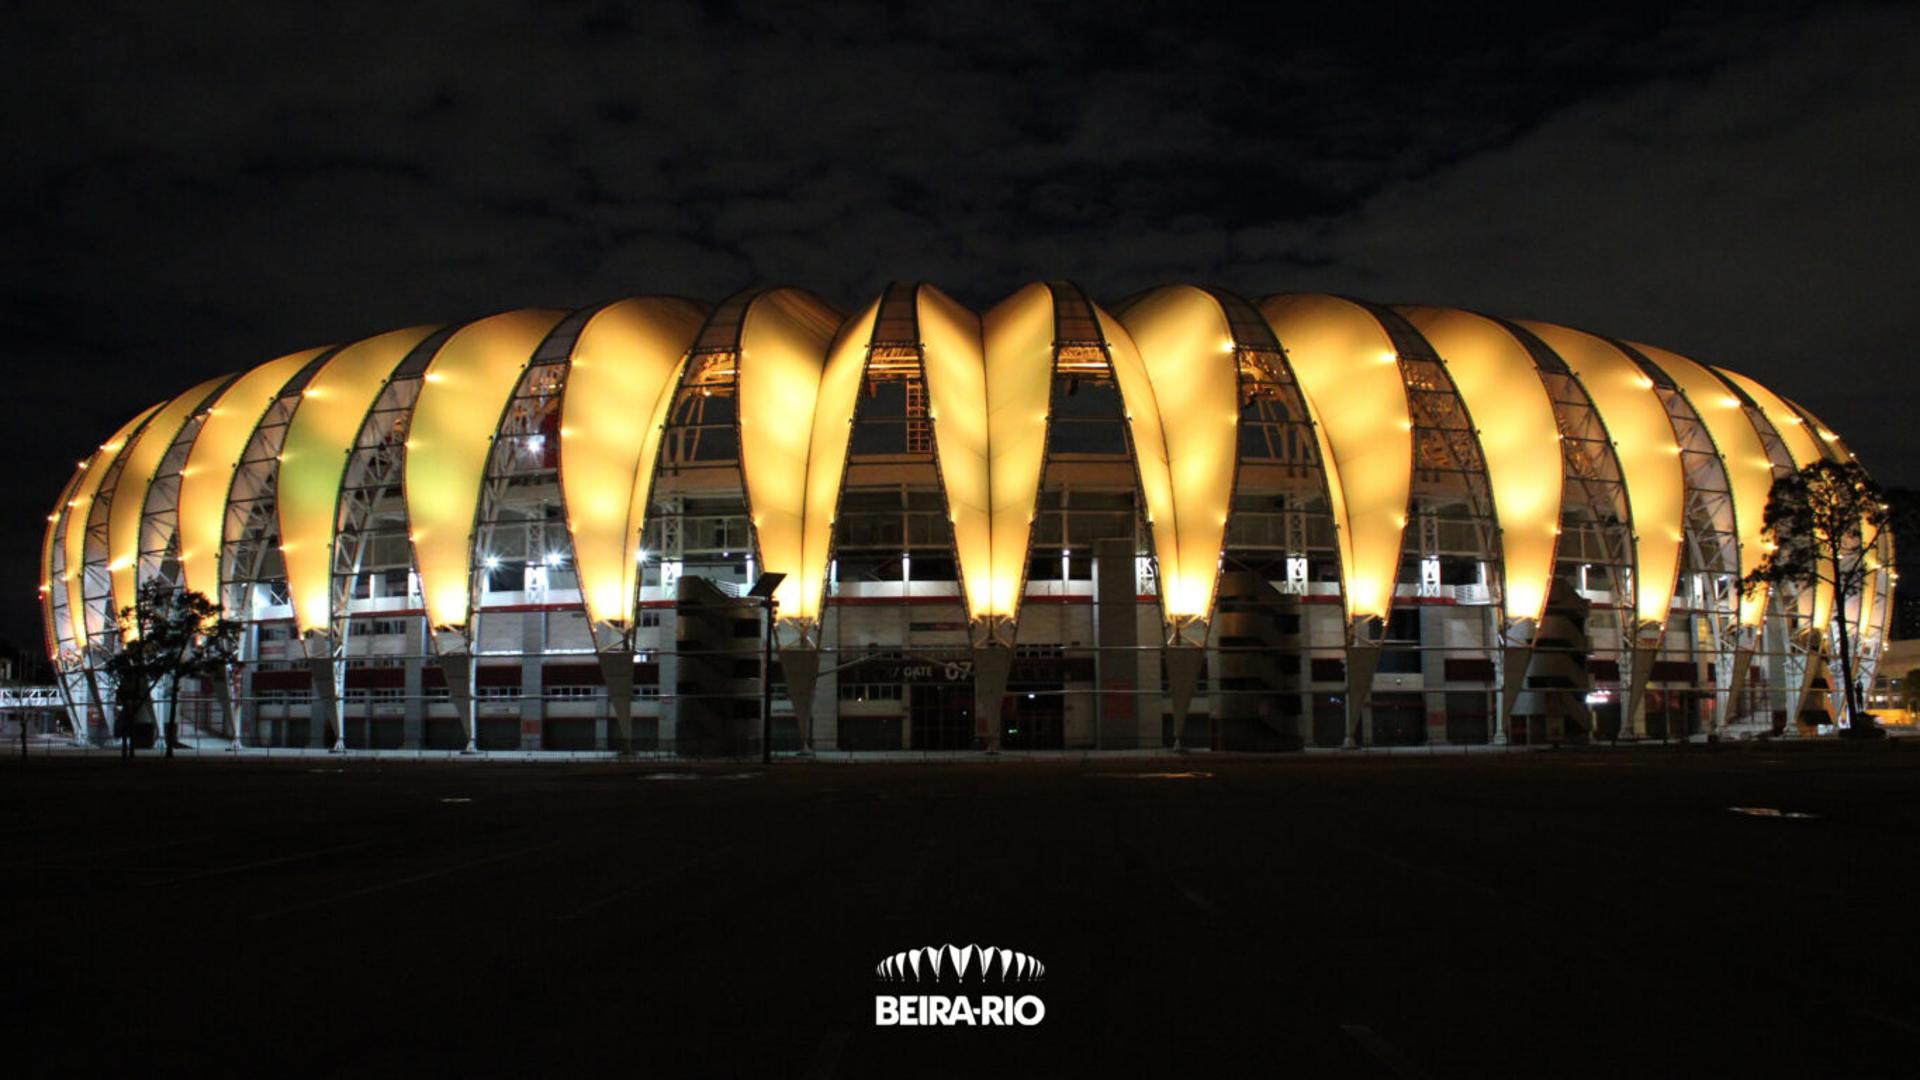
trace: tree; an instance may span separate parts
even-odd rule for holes
[[[1887,497],[1858,463],[1820,461],[1774,481],[1764,515],[1763,528],[1769,547],[1760,565],[1742,581],[1749,594],[1766,585],[1796,584],[1808,588],[1831,586],[1846,706],[1851,729],[1856,735],[1874,731],[1856,682],[1852,639],[1845,616],[1847,603],[1862,592],[1870,570],[1868,559],[1890,521]]]
[[[1901,707],[1910,717],[1915,712],[1920,710],[1920,667],[1907,670],[1901,681]]]
[[[166,609],[171,606],[171,590],[158,582],[150,582],[138,591],[135,604],[122,609],[119,615],[123,630],[119,647],[103,666],[113,685],[116,726],[123,758],[132,757],[134,732],[141,714],[150,711],[152,693],[169,670]]]
[[[227,679],[232,667],[238,661],[242,623],[225,618],[214,603],[198,592],[186,592],[181,601],[190,605],[200,614],[199,632],[182,658],[181,676],[208,683]],[[174,728],[173,737],[177,740],[177,713],[178,679],[174,684],[174,704],[169,713]],[[231,706],[223,690],[221,700]],[[172,754],[173,744],[170,740],[167,754]],[[226,719],[230,726],[232,718],[229,714]]]
[[[123,756],[132,756],[133,725],[142,711],[150,710],[153,692],[165,685],[169,694],[168,725],[164,734],[167,756],[171,757],[178,743],[177,710],[180,685],[183,679],[224,677],[227,667],[237,654],[240,624],[222,617],[217,605],[202,593],[178,590],[165,581],[151,580],[139,587],[134,604],[120,610],[120,625],[135,631],[134,637],[123,634],[121,646],[107,662],[106,670],[113,680]]]
[[[1920,581],[1920,562],[1908,568],[1898,565],[1901,559],[1913,562],[1920,549],[1920,490],[1890,486],[1887,491],[1890,514],[1889,528],[1893,538],[1896,556],[1896,570],[1911,569],[1909,580]],[[1896,602],[1891,614],[1892,623],[1890,637],[1897,640],[1920,638],[1920,589],[1896,592]]]

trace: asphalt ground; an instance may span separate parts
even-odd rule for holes
[[[9,1075],[230,1075],[1243,1076],[1896,1076],[1920,1070],[1920,748],[1826,746],[1564,751],[1456,757],[961,761],[926,764],[525,765],[310,759],[274,763],[50,758],[0,764],[0,881],[5,897],[0,1053]],[[1039,1025],[990,1028],[876,1027],[874,995],[955,991],[878,982],[874,965],[896,951],[949,943],[1014,948],[1045,962],[1044,980],[1007,988],[1045,1002]]]

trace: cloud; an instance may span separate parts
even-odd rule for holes
[[[1240,234],[1244,278],[1275,256],[1299,255],[1317,263],[1312,284],[1384,299],[1439,302],[1558,321],[1672,347],[1709,362],[1747,371],[1801,401],[1849,436],[1866,459],[1910,477],[1920,464],[1902,425],[1884,418],[1887,384],[1905,375],[1920,323],[1912,301],[1911,253],[1920,248],[1920,209],[1912,199],[1913,177],[1920,173],[1920,142],[1911,137],[1920,81],[1912,44],[1920,35],[1914,14],[1902,8],[1858,8],[1821,12],[1769,36],[1761,48],[1698,79],[1665,79],[1568,109],[1512,142],[1419,179],[1391,184],[1351,214],[1313,225],[1295,224]]]
[[[0,49],[0,124],[12,156],[0,186],[11,212],[0,276],[0,322],[13,364],[17,486],[30,503],[52,496],[77,453],[159,395],[297,348],[521,305],[573,305],[653,290],[714,299],[751,282],[798,284],[852,307],[895,277],[929,279],[981,307],[1033,277],[1072,277],[1102,297],[1169,280],[1210,280],[1251,292],[1318,287],[1540,315],[1670,344],[1798,390],[1877,462],[1893,444],[1840,380],[1805,380],[1794,364],[1884,376],[1915,329],[1901,290],[1911,241],[1912,18],[1896,8],[1848,9],[1804,16],[1570,12],[1497,25],[1412,11],[1273,8],[1223,19],[1172,9],[984,3],[727,5],[486,2],[233,7],[183,3],[105,5],[84,21],[59,4],[20,4]],[[36,539],[25,529],[0,532],[1,572],[22,597]]]

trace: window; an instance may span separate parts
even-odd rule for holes
[[[848,684],[844,683],[839,686],[838,694],[839,700],[861,702],[900,701],[904,698],[904,688],[902,684]]]
[[[878,554],[849,547],[838,549],[835,572],[839,582],[883,581],[897,581],[903,579],[903,561],[896,552],[890,551]]]
[[[355,689],[347,691],[349,703],[382,702],[389,703],[398,702],[404,699],[404,690],[400,688],[373,688],[369,689]]]
[[[489,592],[511,592],[523,590],[525,585],[526,565],[523,560],[488,559],[485,569],[485,589]]]
[[[1310,679],[1315,682],[1343,682],[1346,677],[1344,659],[1330,657],[1311,657],[1310,662]]]
[[[651,610],[643,610],[640,615],[639,625],[643,628],[659,627],[661,623],[661,612],[655,608]]]
[[[958,576],[955,561],[949,557],[915,555],[911,562],[911,576],[913,580],[948,582],[957,580]]]
[[[311,703],[313,695],[311,690],[267,690],[259,692],[258,699],[262,705],[303,705]]]
[[[1092,580],[1092,556],[1083,550],[1078,552],[1071,549],[1047,548],[1036,548],[1029,561],[1028,581]]]

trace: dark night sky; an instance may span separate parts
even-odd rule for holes
[[[716,299],[751,282],[803,285],[849,307],[894,278],[932,280],[981,308],[1035,277],[1072,277],[1107,300],[1162,281],[1214,281],[1250,294],[1319,289],[1547,318],[1665,345],[1757,376],[1823,415],[1889,484],[1920,484],[1905,353],[1920,334],[1911,265],[1920,249],[1920,18],[1912,9],[1870,5],[1676,10],[1670,5],[1496,18],[1488,6],[1208,15],[1199,5],[1062,7],[955,0],[893,4],[619,5],[473,2],[324,5],[313,22],[270,4],[9,4],[0,60],[5,260],[0,260],[15,524],[0,529],[0,638],[38,647],[32,592],[42,516],[75,461],[129,414],[204,377],[306,346],[528,304],[572,305],[656,290]]]

